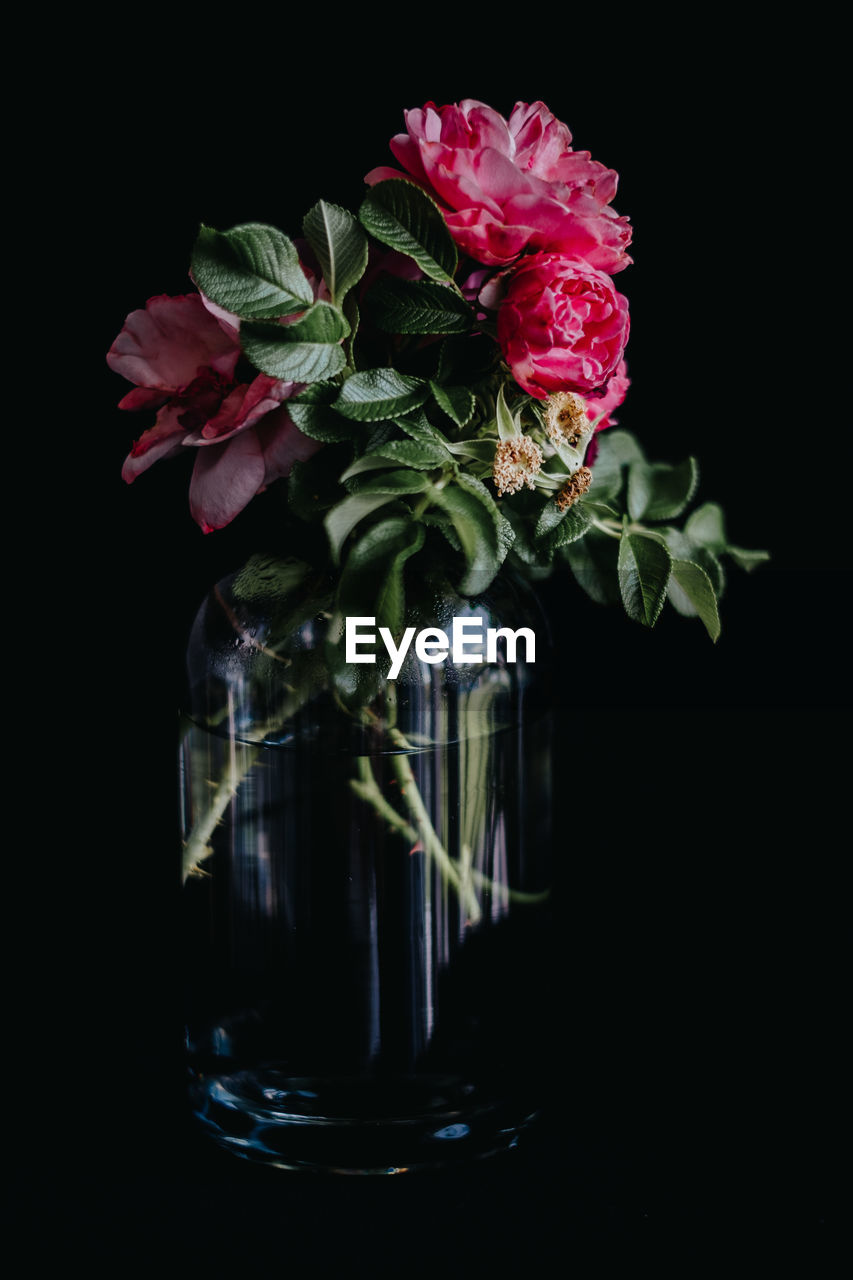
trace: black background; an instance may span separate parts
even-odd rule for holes
[[[749,36],[724,18],[634,25],[515,14],[513,22],[452,19],[241,15],[190,32],[151,10],[144,22],[102,32],[100,53],[80,56],[76,32],[38,149],[63,196],[62,217],[45,195],[51,237],[70,251],[72,297],[64,328],[74,359],[74,413],[56,431],[69,445],[51,467],[68,570],[50,590],[46,635],[48,722],[63,765],[42,804],[53,831],[36,872],[39,897],[55,907],[29,938],[36,1037],[20,1084],[25,1118],[47,1121],[20,1142],[33,1170],[21,1176],[21,1220],[53,1248],[83,1259],[171,1258],[252,1273],[272,1264],[458,1272],[499,1259],[534,1268],[584,1257],[701,1260],[747,1233],[759,1257],[780,1246],[816,1262],[830,1251],[837,1213],[840,872],[846,829],[845,461],[839,454],[849,419],[834,288],[848,240],[835,189],[833,35],[781,29]],[[386,162],[405,107],[477,96],[507,115],[515,101],[542,99],[572,128],[574,144],[621,173],[616,209],[632,218],[634,263],[616,282],[631,300],[630,394],[618,417],[657,459],[699,456],[702,498],[722,501],[734,542],[772,551],[772,563],[747,577],[732,568],[716,647],[699,626],[668,611],[652,633],[590,603],[568,578],[547,587],[561,669],[559,778],[577,778],[558,851],[561,931],[550,987],[566,1051],[545,1069],[551,1085],[543,1127],[527,1147],[459,1174],[345,1181],[254,1169],[201,1145],[183,1123],[176,940],[174,743],[185,634],[206,586],[239,562],[269,513],[262,499],[226,530],[204,537],[189,518],[182,464],[159,465],[129,489],[118,474],[139,422],[114,407],[127,387],[102,360],[128,312],[156,293],[182,293],[196,225],[269,220],[293,235],[316,198],[356,206],[366,170]]]

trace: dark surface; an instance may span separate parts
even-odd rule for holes
[[[300,45],[305,80],[263,80],[264,129],[247,125],[239,90],[192,40],[157,58],[158,38],[120,40],[75,98],[74,187],[86,197],[79,235],[101,277],[88,329],[84,502],[73,492],[77,566],[62,606],[79,643],[60,683],[85,733],[61,744],[65,764],[54,813],[50,916],[27,942],[36,1051],[28,1050],[12,1110],[25,1121],[15,1210],[33,1245],[78,1260],[166,1260],[252,1274],[272,1266],[459,1273],[500,1260],[533,1270],[583,1257],[694,1261],[745,1247],[758,1259],[779,1247],[816,1265],[831,1251],[838,1215],[840,868],[846,829],[847,649],[842,560],[829,478],[808,486],[830,438],[832,361],[804,388],[798,346],[824,340],[792,335],[786,258],[790,150],[806,145],[808,130],[773,71],[775,47],[750,48],[717,32],[675,59],[655,32],[608,34],[606,57],[573,56],[569,25],[547,37],[559,53],[493,69],[414,70],[389,42],[368,51],[383,75],[329,77],[315,42]],[[559,945],[549,983],[566,1048],[544,1071],[549,1101],[539,1133],[518,1150],[460,1173],[347,1181],[258,1170],[202,1145],[186,1127],[182,1103],[176,938],[174,732],[185,633],[204,590],[252,544],[254,519],[204,539],[188,517],[185,471],[159,467],[127,490],[117,476],[137,424],[113,409],[126,387],[101,362],[126,313],[157,292],[180,293],[196,224],[270,219],[290,232],[318,196],[354,203],[363,171],[385,161],[404,106],[478,95],[506,113],[517,99],[541,97],[572,127],[576,144],[621,172],[617,209],[633,218],[635,265],[620,277],[634,316],[628,356],[633,385],[620,418],[658,459],[700,456],[703,497],[723,501],[736,542],[773,551],[773,564],[748,578],[732,570],[719,644],[671,613],[651,633],[588,602],[569,580],[547,587],[565,678],[557,776],[567,780],[559,820]],[[814,408],[824,431],[802,457],[803,420]]]

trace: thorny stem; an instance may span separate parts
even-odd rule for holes
[[[183,847],[182,864],[182,883],[193,873],[200,874],[200,864],[212,854],[211,840],[215,829],[238,790],[239,786],[253,765],[259,753],[259,749],[231,740],[228,760],[218,783],[210,783],[215,789],[210,806],[194,825]]]

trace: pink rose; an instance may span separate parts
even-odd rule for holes
[[[294,462],[308,457],[320,446],[300,433],[282,404],[295,390],[295,384],[259,374],[250,381],[241,381],[237,368],[240,351],[238,339],[239,321],[196,294],[171,297],[163,295],[149,300],[144,309],[131,312],[107,356],[108,365],[137,386],[120,401],[120,409],[158,409],[155,423],[136,440],[121,472],[128,484],[160,458],[177,455],[186,445],[197,449],[190,487],[190,510],[205,533],[226,526],[255,496],[276,479],[288,475]]]
[[[541,103],[517,103],[508,121],[484,103],[469,100],[438,108],[432,103],[405,113],[407,133],[394,136],[389,146],[407,174],[385,167],[374,169],[364,179],[371,185],[387,178],[407,176],[425,188],[439,203],[458,247],[477,261],[491,266],[512,263],[525,249],[544,249],[582,258],[596,268],[613,274],[631,263],[626,251],[632,234],[627,220],[609,207],[617,186],[617,175],[583,153],[571,150],[571,132]]]
[[[555,391],[575,391],[585,395],[604,388],[619,366],[629,333],[628,299],[616,291],[610,278],[583,262],[555,253],[539,253],[523,259],[510,276],[507,291],[498,313],[497,329],[500,346],[518,384],[538,400]]]
[[[615,372],[609,380],[602,396],[588,398],[586,406],[586,415],[591,422],[598,420],[594,430],[597,432],[617,424],[611,414],[624,402],[630,383],[627,373],[626,361],[621,359]]]

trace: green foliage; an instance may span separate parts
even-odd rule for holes
[[[618,561],[619,584],[624,606],[629,617],[648,626],[653,626],[664,604],[673,559],[664,545],[656,540],[642,535],[629,533],[626,529],[621,538]]]
[[[260,371],[278,379],[311,383],[323,381],[340,372],[346,364],[346,357],[340,342],[351,332],[342,312],[323,301],[316,303],[299,319],[285,325],[262,322],[246,322],[240,327],[241,344],[247,357]]]
[[[259,604],[266,600],[308,607],[301,595],[320,590],[317,566],[328,561],[322,589],[337,581],[336,615],[367,614],[396,632],[404,618],[407,575],[444,574],[466,595],[484,591],[505,563],[535,580],[565,566],[596,604],[622,604],[631,620],[653,627],[667,599],[679,615],[700,619],[713,641],[720,635],[719,600],[725,588],[725,561],[749,571],[769,556],[730,544],[721,507],[708,500],[691,511],[700,475],[694,458],[677,463],[649,462],[631,433],[613,428],[597,435],[591,489],[569,501],[557,497],[584,464],[585,443],[555,445],[545,434],[542,404],[523,394],[502,363],[493,322],[465,300],[456,282],[458,252],[437,204],[418,185],[399,177],[370,188],[357,216],[322,199],[304,216],[303,230],[321,271],[330,300],[316,300],[289,237],[265,224],[244,224],[224,233],[202,226],[192,256],[192,276],[208,298],[239,317],[242,353],[259,372],[302,385],[285,405],[298,430],[323,446],[312,458],[294,465],[288,484],[288,519],[303,522],[300,546],[312,563],[253,556],[234,582],[235,599]],[[534,487],[498,497],[491,477],[499,442],[519,441],[523,435],[538,442],[544,456]],[[328,660],[337,695],[349,707],[376,691],[376,668],[349,669],[333,635]],[[382,276],[363,294],[370,239],[415,261],[422,279]]]
[[[404,179],[391,179],[375,185],[367,194],[359,212],[359,218],[366,230],[382,243],[413,258],[426,276],[433,280],[452,282],[457,264],[456,247],[437,205],[421,188]]]
[[[372,320],[384,332],[395,334],[455,334],[467,332],[473,325],[474,315],[468,303],[448,286],[431,281],[411,281],[390,277],[379,282],[368,295],[368,304]]]
[[[289,238],[276,228],[262,224],[244,224],[224,233],[205,226],[201,227],[191,256],[191,274],[199,289],[216,304],[244,319],[269,319],[290,315],[311,306],[314,300],[312,290],[301,268],[297,252]]]
[[[422,380],[389,368],[362,370],[347,379],[334,403],[337,412],[354,421],[372,422],[396,417],[423,404],[429,395],[429,387]]]
[[[363,229],[349,211],[321,200],[305,216],[303,223],[304,233],[316,255],[333,304],[340,305],[348,293],[361,278],[367,266],[368,254],[368,241]]]

